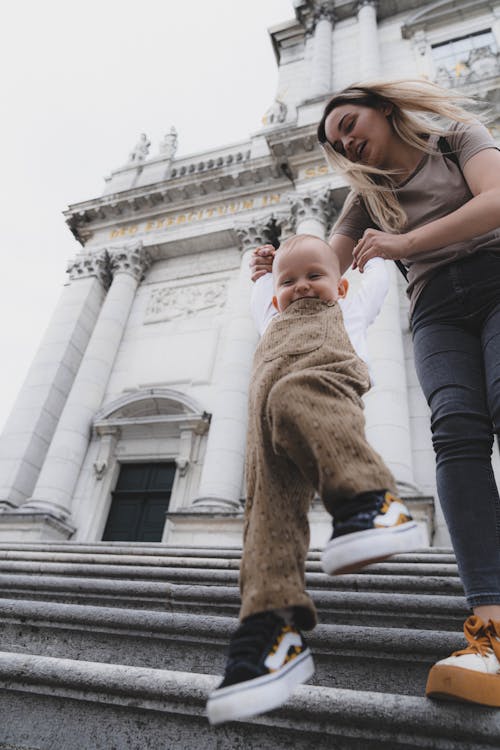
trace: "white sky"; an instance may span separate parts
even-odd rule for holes
[[[104,175],[124,164],[141,131],[149,134],[154,154],[163,135],[175,124],[179,135],[178,156],[244,139],[260,128],[261,118],[276,94],[277,70],[267,27],[294,17],[292,0],[96,0],[7,0],[0,11],[0,68],[2,72],[0,131],[2,182],[0,237],[3,264],[0,279],[0,429],[9,413],[64,284],[66,263],[80,248],[67,227],[61,212],[70,204],[101,195]]]

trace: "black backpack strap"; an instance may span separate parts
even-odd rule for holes
[[[437,144],[440,151],[443,156],[453,162],[458,168],[463,178],[463,174],[458,157],[455,151],[452,150],[447,140],[444,136],[440,136]]]
[[[398,269],[405,279],[407,282],[408,280],[408,272],[407,268],[401,260],[396,260],[394,261]]]

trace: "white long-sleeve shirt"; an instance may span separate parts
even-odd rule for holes
[[[373,323],[381,309],[383,303],[388,291],[389,279],[384,259],[374,258],[369,260],[365,267],[360,287],[354,294],[347,293],[346,297],[340,298],[338,302],[342,312],[347,333],[358,356],[366,362],[370,371],[370,376],[373,384],[373,374],[370,367],[367,339],[367,328]],[[279,313],[272,304],[273,293],[273,279],[271,273],[266,273],[253,284],[251,300],[251,313],[258,331],[262,335],[273,317]]]

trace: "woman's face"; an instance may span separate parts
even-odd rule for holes
[[[390,111],[390,104],[383,109],[379,109],[353,104],[341,104],[329,113],[325,123],[325,131],[328,141],[337,152],[345,156],[352,162],[358,162],[365,165],[384,169],[389,167],[391,148],[396,138],[388,118]]]

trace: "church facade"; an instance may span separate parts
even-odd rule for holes
[[[0,439],[0,541],[135,541],[220,547],[240,545],[244,499],[244,469],[247,393],[253,352],[258,338],[249,310],[251,284],[248,263],[253,248],[297,231],[326,237],[347,193],[345,184],[328,170],[315,138],[316,125],[331,93],[353,82],[382,77],[424,77],[488,100],[495,111],[500,99],[500,2],[453,0],[424,3],[411,0],[295,0],[293,18],[269,29],[279,71],[277,96],[263,117],[262,128],[244,142],[177,158],[177,134],[173,127],[155,149],[143,133],[124,164],[109,176],[102,196],[68,207],[66,221],[82,248],[68,265],[69,279]],[[389,264],[390,291],[369,340],[376,385],[365,399],[368,438],[394,472],[401,494],[406,497],[422,527],[423,543],[445,544],[448,539],[436,494],[428,411],[414,371],[404,283],[393,264]],[[318,502],[311,509],[312,545],[319,546],[329,535],[329,519]]]

